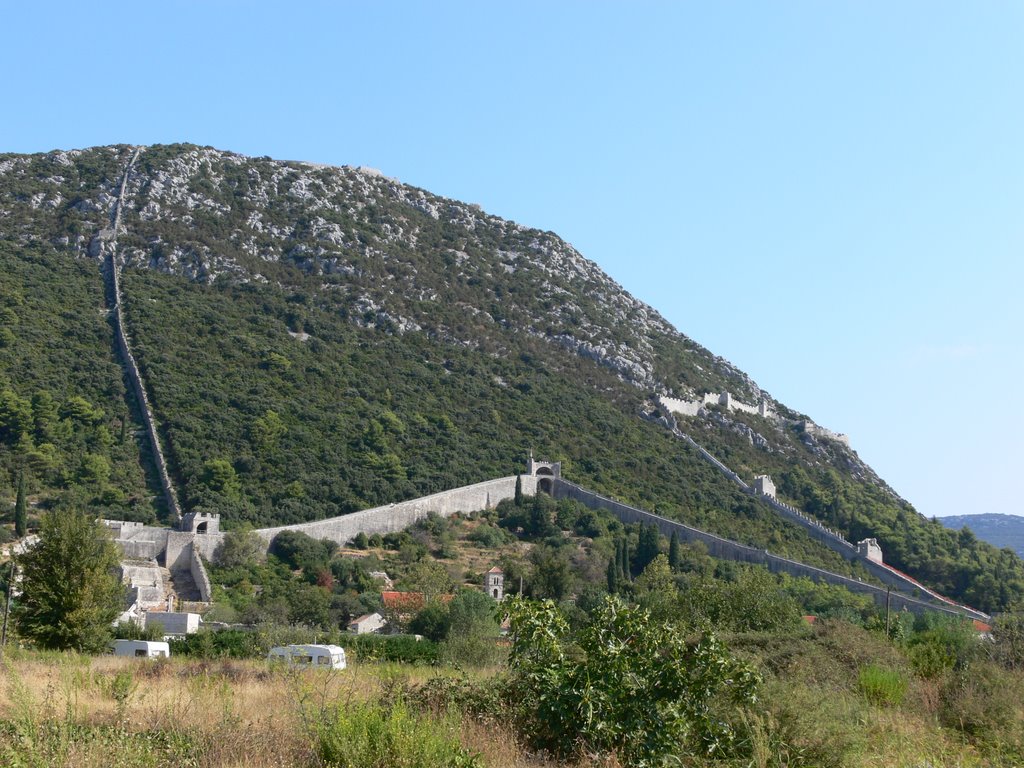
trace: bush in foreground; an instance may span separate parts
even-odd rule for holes
[[[511,617],[513,641],[510,656],[510,686],[524,731],[537,745],[560,755],[588,752],[615,755],[626,766],[658,765],[684,754],[722,755],[728,752],[734,743],[735,731],[720,715],[726,710],[754,703],[759,678],[751,668],[731,657],[712,633],[706,633],[693,645],[671,625],[653,621],[645,610],[627,606],[616,598],[608,598],[582,630],[572,634],[564,617],[551,601],[531,602],[514,597],[504,603]]]

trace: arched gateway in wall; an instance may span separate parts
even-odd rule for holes
[[[560,462],[554,462],[538,461],[534,459],[531,453],[527,463],[527,474],[538,478],[537,485],[537,489],[550,495],[553,495],[554,487],[554,480],[561,478],[561,466]]]

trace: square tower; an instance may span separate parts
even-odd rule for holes
[[[765,496],[774,499],[776,498],[776,488],[770,476],[771,475],[757,475],[754,480],[754,491],[756,495]]]
[[[504,577],[503,570],[496,566],[490,569],[484,576],[484,586],[486,593],[499,603],[503,598],[503,587]]]

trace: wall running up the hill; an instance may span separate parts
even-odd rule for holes
[[[607,498],[562,479],[554,481],[554,494],[556,498],[568,498],[578,501],[589,508],[606,510],[625,523],[655,524],[666,537],[676,533],[680,540],[687,542],[702,542],[712,556],[738,562],[764,565],[774,572],[782,572],[844,587],[854,592],[869,594],[882,606],[888,598],[892,609],[921,613],[925,611],[939,611],[955,615],[967,615],[972,618],[987,619],[987,614],[962,606],[940,604],[899,592],[891,592],[885,588],[801,563],[726,539]],[[910,580],[902,580],[887,568],[872,569],[872,574],[892,587],[921,591],[920,586]]]

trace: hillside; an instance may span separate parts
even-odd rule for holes
[[[746,479],[771,472],[782,496],[851,538],[878,537],[888,561],[941,592],[985,610],[999,609],[1024,594],[1024,566],[1018,558],[922,518],[844,444],[794,427],[807,417],[771,398],[741,371],[684,336],[557,236],[522,226],[364,170],[275,161],[186,145],[145,147],[128,174],[117,242],[126,325],[157,421],[177,494],[185,508],[220,512],[226,526],[282,524],[317,519],[502,475],[521,468],[528,451],[563,462],[565,475],[603,493],[775,553],[846,572],[850,565],[740,491],[687,445],[641,414],[656,414],[661,394],[684,399],[726,390],[743,403],[768,402],[779,421],[711,406],[678,424]],[[117,146],[30,156],[0,155],[0,277],[4,311],[0,348],[0,494],[12,502],[19,473],[28,472],[31,499],[42,506],[68,500],[112,517],[167,520],[135,402],[120,374],[105,302],[98,233],[108,228],[133,147]]]
[[[958,531],[966,529],[978,538],[996,547],[1011,549],[1020,556],[1024,556],[1024,517],[1008,514],[989,513],[985,514],[962,515],[939,518],[939,522],[949,529]],[[960,534],[966,538],[968,534]]]

